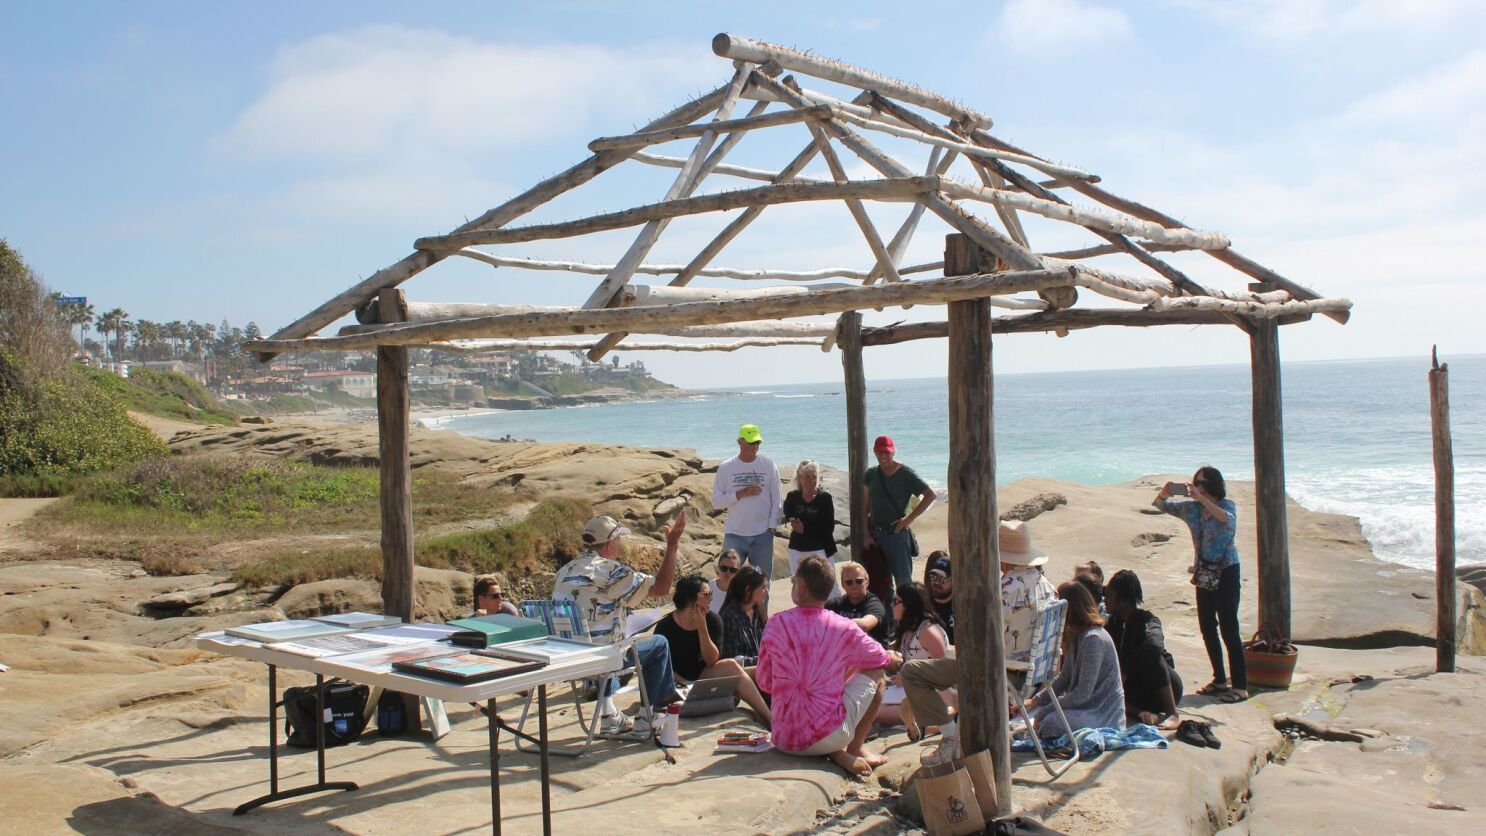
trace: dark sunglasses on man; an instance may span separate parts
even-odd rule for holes
[[[866,584],[867,580],[864,578],[854,578],[852,579],[846,579],[842,581],[843,585],[848,586],[853,586]]]
[[[719,566],[717,571],[721,574],[735,574],[739,571],[739,567]]]

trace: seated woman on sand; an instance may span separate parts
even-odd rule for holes
[[[772,724],[772,714],[754,682],[737,660],[723,657],[717,643],[723,633],[722,621],[718,615],[710,611],[711,590],[706,578],[697,573],[678,579],[673,596],[674,610],[654,626],[656,635],[665,637],[669,644],[673,671],[678,684],[686,684],[708,678],[740,676],[734,695],[747,703],[766,726]]]
[[[895,628],[895,636],[890,653],[894,662],[889,668],[895,671],[906,662],[921,659],[943,659],[950,649],[948,638],[931,604],[928,591],[922,584],[915,582],[899,588],[892,603]],[[910,706],[904,700],[901,677],[893,676],[892,686],[887,689],[877,715],[877,722],[885,726],[904,725],[910,740],[917,740],[922,734],[913,718]]]
[[[1143,602],[1143,593],[1139,577],[1131,570],[1120,570],[1111,577],[1105,589],[1105,600],[1110,616],[1105,627],[1116,647],[1126,700],[1126,713],[1129,721],[1151,724],[1163,729],[1175,729],[1179,726],[1178,707],[1182,694],[1183,684],[1175,670],[1173,657],[1165,648],[1161,621],[1156,615],[1140,606]]]
[[[1125,700],[1116,648],[1108,633],[1103,628],[1103,621],[1088,590],[1078,581],[1066,581],[1057,588],[1058,597],[1068,602],[1063,638],[1063,659],[1060,671],[1047,688],[1025,703],[1023,709],[1031,713],[1040,738],[1053,738],[1083,728],[1108,728],[1123,729],[1125,725]],[[1064,728],[1048,694],[1049,688],[1056,694],[1070,728]]]
[[[745,566],[737,572],[728,589],[720,614],[722,625],[721,653],[724,658],[734,658],[750,672],[757,663],[759,643],[767,621],[766,601],[768,589],[767,579],[753,566]]]

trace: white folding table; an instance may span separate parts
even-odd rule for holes
[[[499,734],[502,729],[539,747],[543,832],[551,835],[551,815],[546,690],[548,684],[616,673],[623,667],[624,654],[633,638],[610,645],[594,645],[584,651],[555,657],[545,668],[472,684],[460,684],[396,672],[389,665],[370,667],[353,664],[360,653],[315,658],[277,649],[273,645],[244,640],[216,631],[197,636],[197,648],[265,663],[269,673],[270,792],[236,807],[233,815],[241,815],[263,804],[323,791],[358,789],[354,782],[326,782],[324,723],[316,723],[317,781],[309,785],[281,791],[278,784],[278,702],[276,672],[278,666],[316,674],[316,717],[323,717],[324,682],[327,676],[382,688],[386,690],[454,702],[485,703],[488,710],[492,816],[492,832],[501,833],[501,809],[499,779]],[[495,701],[498,696],[535,689],[537,695],[540,735],[535,739],[504,722],[497,714]],[[423,645],[401,645],[409,649],[426,646],[430,652],[445,648],[452,652],[464,649],[439,642],[429,642]],[[503,646],[519,651],[523,645],[541,643],[543,638]]]

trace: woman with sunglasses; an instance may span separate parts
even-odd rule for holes
[[[712,612],[720,615],[722,606],[729,588],[739,571],[741,560],[739,553],[734,549],[727,549],[717,559],[717,577],[708,581],[712,591],[710,608]]]
[[[948,637],[930,601],[928,590],[921,583],[913,582],[900,587],[892,602],[895,630],[895,636],[890,653],[893,661],[890,669],[896,672],[906,662],[921,659],[943,659],[950,649]],[[910,740],[916,740],[922,735],[904,698],[901,678],[895,674],[878,713],[878,722],[886,726],[905,725]]]
[[[1235,503],[1226,497],[1226,484],[1220,472],[1209,464],[1197,469],[1189,484],[1166,482],[1152,503],[1155,507],[1184,521],[1190,530],[1194,547],[1194,563],[1191,570],[1200,629],[1213,671],[1212,681],[1196,690],[1196,694],[1212,696],[1222,702],[1238,702],[1248,698],[1243,644],[1238,619],[1240,596],[1240,565],[1235,541],[1237,517]],[[1224,668],[1223,651],[1225,647],[1232,672],[1231,684]],[[1191,499],[1173,500],[1171,496],[1184,494]]]
[[[752,675],[757,662],[759,643],[767,621],[767,579],[753,567],[747,566],[738,571],[727,591],[721,611],[722,630],[721,653],[723,657],[736,659]]]

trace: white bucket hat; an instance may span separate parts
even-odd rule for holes
[[[1031,567],[1043,565],[1049,559],[1046,553],[1033,546],[1028,525],[1023,521],[1000,521],[998,532],[999,558],[1001,562]]]

